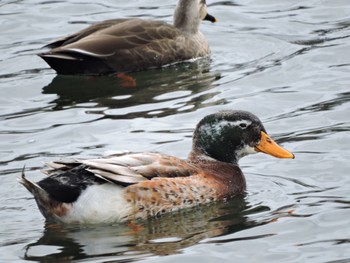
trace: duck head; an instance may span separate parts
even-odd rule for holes
[[[174,26],[179,29],[185,32],[191,33],[195,33],[199,31],[199,26],[202,20],[207,20],[213,23],[217,21],[217,19],[209,14],[208,15],[206,1],[204,0],[179,0],[174,13]]]
[[[260,120],[254,115],[245,111],[235,111],[223,111],[204,117],[198,124],[194,132],[193,138],[192,155],[205,155],[219,161],[236,164],[240,158],[252,153],[262,152],[278,158],[294,158],[294,155],[280,146],[269,136]]]

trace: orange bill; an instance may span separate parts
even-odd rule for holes
[[[255,148],[257,151],[265,153],[278,158],[295,158],[294,154],[286,150],[280,146],[264,132],[262,130],[261,134],[261,138],[260,142]]]

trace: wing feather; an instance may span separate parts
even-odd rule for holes
[[[174,39],[180,34],[178,30],[165,22],[159,21],[135,19],[116,20],[106,21],[89,27],[77,33],[58,40],[46,46],[53,48],[49,53],[42,53],[46,55],[67,56],[68,53],[71,57],[77,56],[79,58],[79,54],[85,56],[89,56],[98,58],[103,57],[109,57],[113,56],[124,55],[125,50],[132,51],[126,55],[133,57],[137,55],[132,52],[133,48],[135,48],[135,53],[141,46],[146,46],[151,49],[154,42],[155,43],[161,42],[165,39]]]
[[[67,171],[80,165],[87,171],[104,180],[110,183],[125,185],[135,184],[142,181],[149,180],[156,177],[184,177],[192,175],[197,172],[196,168],[191,164],[185,160],[177,158],[176,157],[149,152],[150,153],[129,153],[122,155],[116,155],[106,156],[101,158],[91,159],[60,160],[58,161],[47,163],[49,169],[43,172],[49,175],[56,175]]]
[[[138,177],[142,178],[142,175],[136,173],[132,168],[133,167],[127,167],[113,164],[109,164],[96,162],[96,160],[85,160],[81,162],[88,166],[96,169],[110,172],[112,174],[128,176]]]
[[[77,32],[57,39],[46,45],[45,47],[51,48],[55,48],[63,46],[77,41],[87,36],[95,33],[109,27],[113,25],[116,25],[124,22],[129,19],[109,19],[111,20],[106,20],[92,25],[82,30]]]
[[[114,183],[120,184],[120,183],[128,185],[131,184],[133,184],[147,180],[147,179],[143,177],[127,176],[123,175],[119,175],[106,171],[97,169],[89,168],[88,167],[87,171],[91,172],[96,176],[105,180],[111,183],[116,184]]]

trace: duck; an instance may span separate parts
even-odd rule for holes
[[[59,160],[47,163],[48,168],[44,171],[48,176],[36,183],[27,179],[23,170],[18,180],[33,195],[40,210],[47,221],[66,224],[85,224],[131,222],[138,220],[142,220],[179,210],[213,202],[222,202],[236,196],[244,194],[246,190],[246,182],[243,173],[238,164],[239,159],[247,155],[259,152],[279,158],[295,158],[293,154],[279,145],[269,136],[260,120],[250,112],[238,110],[226,110],[210,114],[199,121],[193,133],[192,142],[192,148],[187,158],[183,159],[177,157],[156,152],[113,154],[99,158],[87,159]]]
[[[172,25],[162,21],[142,19],[138,18],[114,19],[108,20],[94,24],[76,33],[58,39],[46,45],[50,50],[38,54],[47,64],[59,74],[66,75],[104,75],[119,72],[131,72],[157,68],[176,63],[209,56],[210,50],[207,40],[199,30],[201,20],[207,20],[213,23],[218,20],[207,12],[206,0],[179,0],[175,9]]]

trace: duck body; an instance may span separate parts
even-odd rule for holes
[[[133,18],[131,19],[117,19],[107,20],[93,25],[76,33],[57,40],[45,46],[52,49],[39,55],[59,74],[87,74],[94,75],[107,74],[115,72],[121,72],[138,71],[147,69],[156,68],[171,64],[196,58],[204,57],[210,55],[210,49],[207,41],[204,36],[199,30],[199,25],[202,20],[208,20],[215,22],[215,18],[207,14],[205,2],[198,0],[189,1],[183,0],[179,0],[174,16],[174,26],[161,21],[149,20]]]
[[[36,183],[29,181],[23,173],[19,180],[34,196],[40,210],[47,220],[64,223],[110,223],[142,219],[206,203],[224,200],[243,193],[246,188],[245,178],[237,163],[238,159],[250,153],[259,152],[264,152],[280,158],[294,158],[294,155],[280,147],[268,136],[259,120],[252,114],[241,111],[226,111],[206,116],[198,125],[194,133],[192,150],[187,159],[183,159],[158,153],[132,153],[121,155],[112,155],[96,159],[85,159],[69,161],[57,161],[48,163],[49,169],[45,172],[50,176]]]

